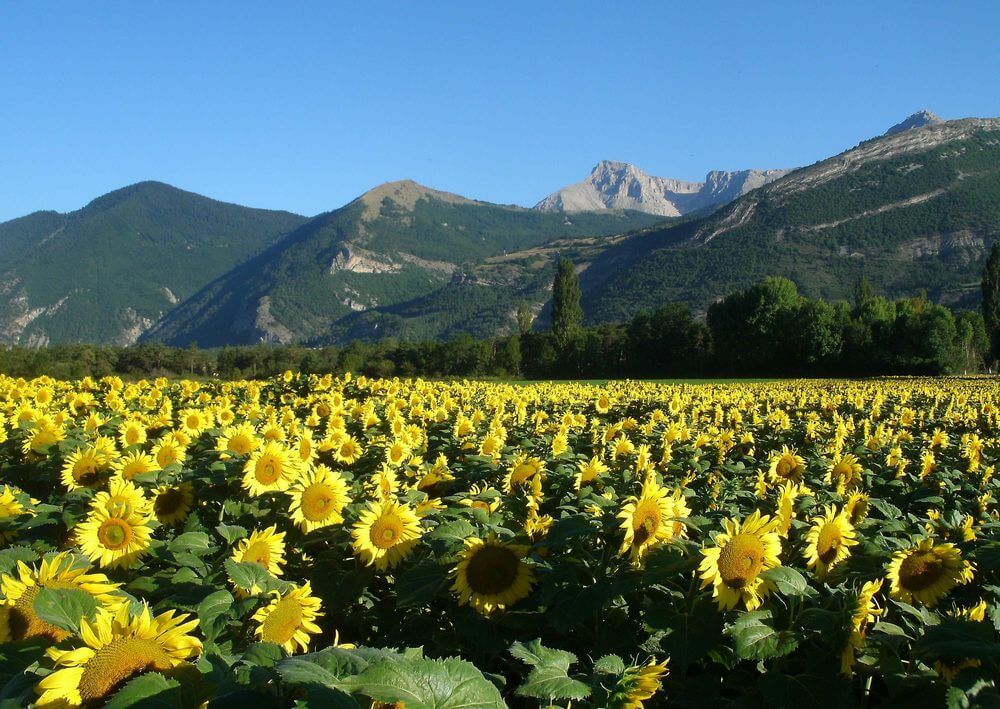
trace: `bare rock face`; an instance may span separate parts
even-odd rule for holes
[[[633,165],[621,162],[602,161],[592,171],[587,179],[559,190],[538,203],[534,208],[544,211],[589,211],[611,209],[629,209],[667,216],[681,216],[697,210],[721,205],[786,174],[788,170],[747,170],[734,172],[714,171],[708,173],[704,182],[691,182],[649,175]]]
[[[918,128],[927,125],[936,125],[944,122],[941,118],[929,111],[925,110],[921,110],[911,115],[899,123],[893,126],[886,131],[884,135],[890,135],[915,128]]]

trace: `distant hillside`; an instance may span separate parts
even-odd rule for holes
[[[832,299],[848,298],[857,279],[864,274],[880,292],[896,297],[925,290],[936,301],[973,307],[979,296],[978,286],[986,251],[1000,230],[1000,119],[966,119],[916,127],[864,142],[852,150],[795,172],[738,200],[705,219],[653,230],[605,249],[584,273],[585,310],[596,321],[622,320],[637,311],[668,301],[684,301],[701,310],[721,295],[773,274],[792,278],[805,294]]]
[[[572,212],[588,210],[619,209],[632,209],[668,217],[680,216],[721,206],[752,190],[787,174],[788,170],[744,170],[735,172],[719,171],[709,172],[704,182],[691,182],[649,175],[633,165],[611,161],[602,161],[596,165],[585,180],[563,188],[545,198],[534,207],[539,210]]]
[[[130,343],[180,301],[306,220],[291,213],[255,209],[219,202],[160,183],[144,182],[107,194],[73,213],[39,212],[0,225],[0,342],[37,345],[70,341]]]
[[[618,210],[567,215],[485,203],[425,188],[409,180],[381,185],[342,208],[311,219],[262,254],[221,277],[165,317],[146,337],[178,345],[193,341],[204,347],[230,343],[309,341],[351,331],[352,314],[389,308],[401,303],[417,302],[458,278],[466,266],[488,257],[533,246],[558,237],[570,238],[616,234],[661,221],[654,215]],[[444,317],[453,320],[459,315],[453,310]]]

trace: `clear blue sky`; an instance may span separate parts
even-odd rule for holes
[[[179,2],[66,3],[7,2],[0,5],[0,221],[46,207],[67,212],[108,191],[143,179],[156,179],[227,201],[313,214],[337,207],[378,183],[408,177],[427,185],[494,202],[530,205],[562,185],[582,179],[600,158],[627,160],[657,175],[700,180],[707,170],[796,166],[813,162],[873,136],[917,109],[928,108],[947,118],[1000,115],[1000,2],[606,2]]]

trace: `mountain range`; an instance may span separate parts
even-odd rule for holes
[[[514,330],[517,306],[527,302],[546,322],[553,265],[558,257],[572,258],[580,274],[588,322],[618,321],[668,301],[684,301],[700,312],[721,295],[771,274],[793,278],[805,295],[847,298],[860,274],[867,276],[879,292],[895,297],[925,291],[935,300],[956,306],[975,306],[984,256],[1000,224],[1000,119],[943,120],[924,110],[851,149],[802,169],[711,171],[702,183],[650,176],[629,163],[601,161],[584,181],[557,191],[531,208],[491,204],[424,187],[408,180],[382,184],[340,208],[312,217],[223,203],[152,181],[111,192],[72,213],[38,212],[0,225],[0,343],[31,345],[78,341],[127,344],[143,339],[204,346],[260,342],[342,343],[353,338],[441,338],[465,332],[484,337]]]

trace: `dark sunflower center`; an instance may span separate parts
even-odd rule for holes
[[[132,676],[147,670],[160,671],[169,669],[172,665],[169,655],[154,641],[136,638],[120,638],[110,643],[96,652],[95,656],[86,663],[79,681],[79,693],[85,704],[102,700]]]
[[[752,534],[741,533],[734,536],[720,552],[718,563],[719,573],[726,585],[737,589],[742,588],[755,578],[762,568],[764,559],[764,547],[762,541]]]
[[[520,563],[519,557],[512,551],[504,547],[492,545],[484,545],[473,552],[466,569],[466,574],[469,585],[474,592],[484,595],[492,595],[501,593],[510,589],[516,581]]]
[[[776,473],[781,477],[788,477],[791,473],[793,469],[793,463],[787,458],[782,457],[778,462],[776,469]]]
[[[172,515],[183,509],[185,499],[183,492],[178,488],[171,488],[164,491],[157,496],[154,502],[154,511],[157,516],[167,516]]]
[[[944,565],[941,559],[931,551],[920,551],[911,553],[903,560],[899,570],[899,582],[902,587],[911,591],[920,591],[928,588],[941,579]]]

